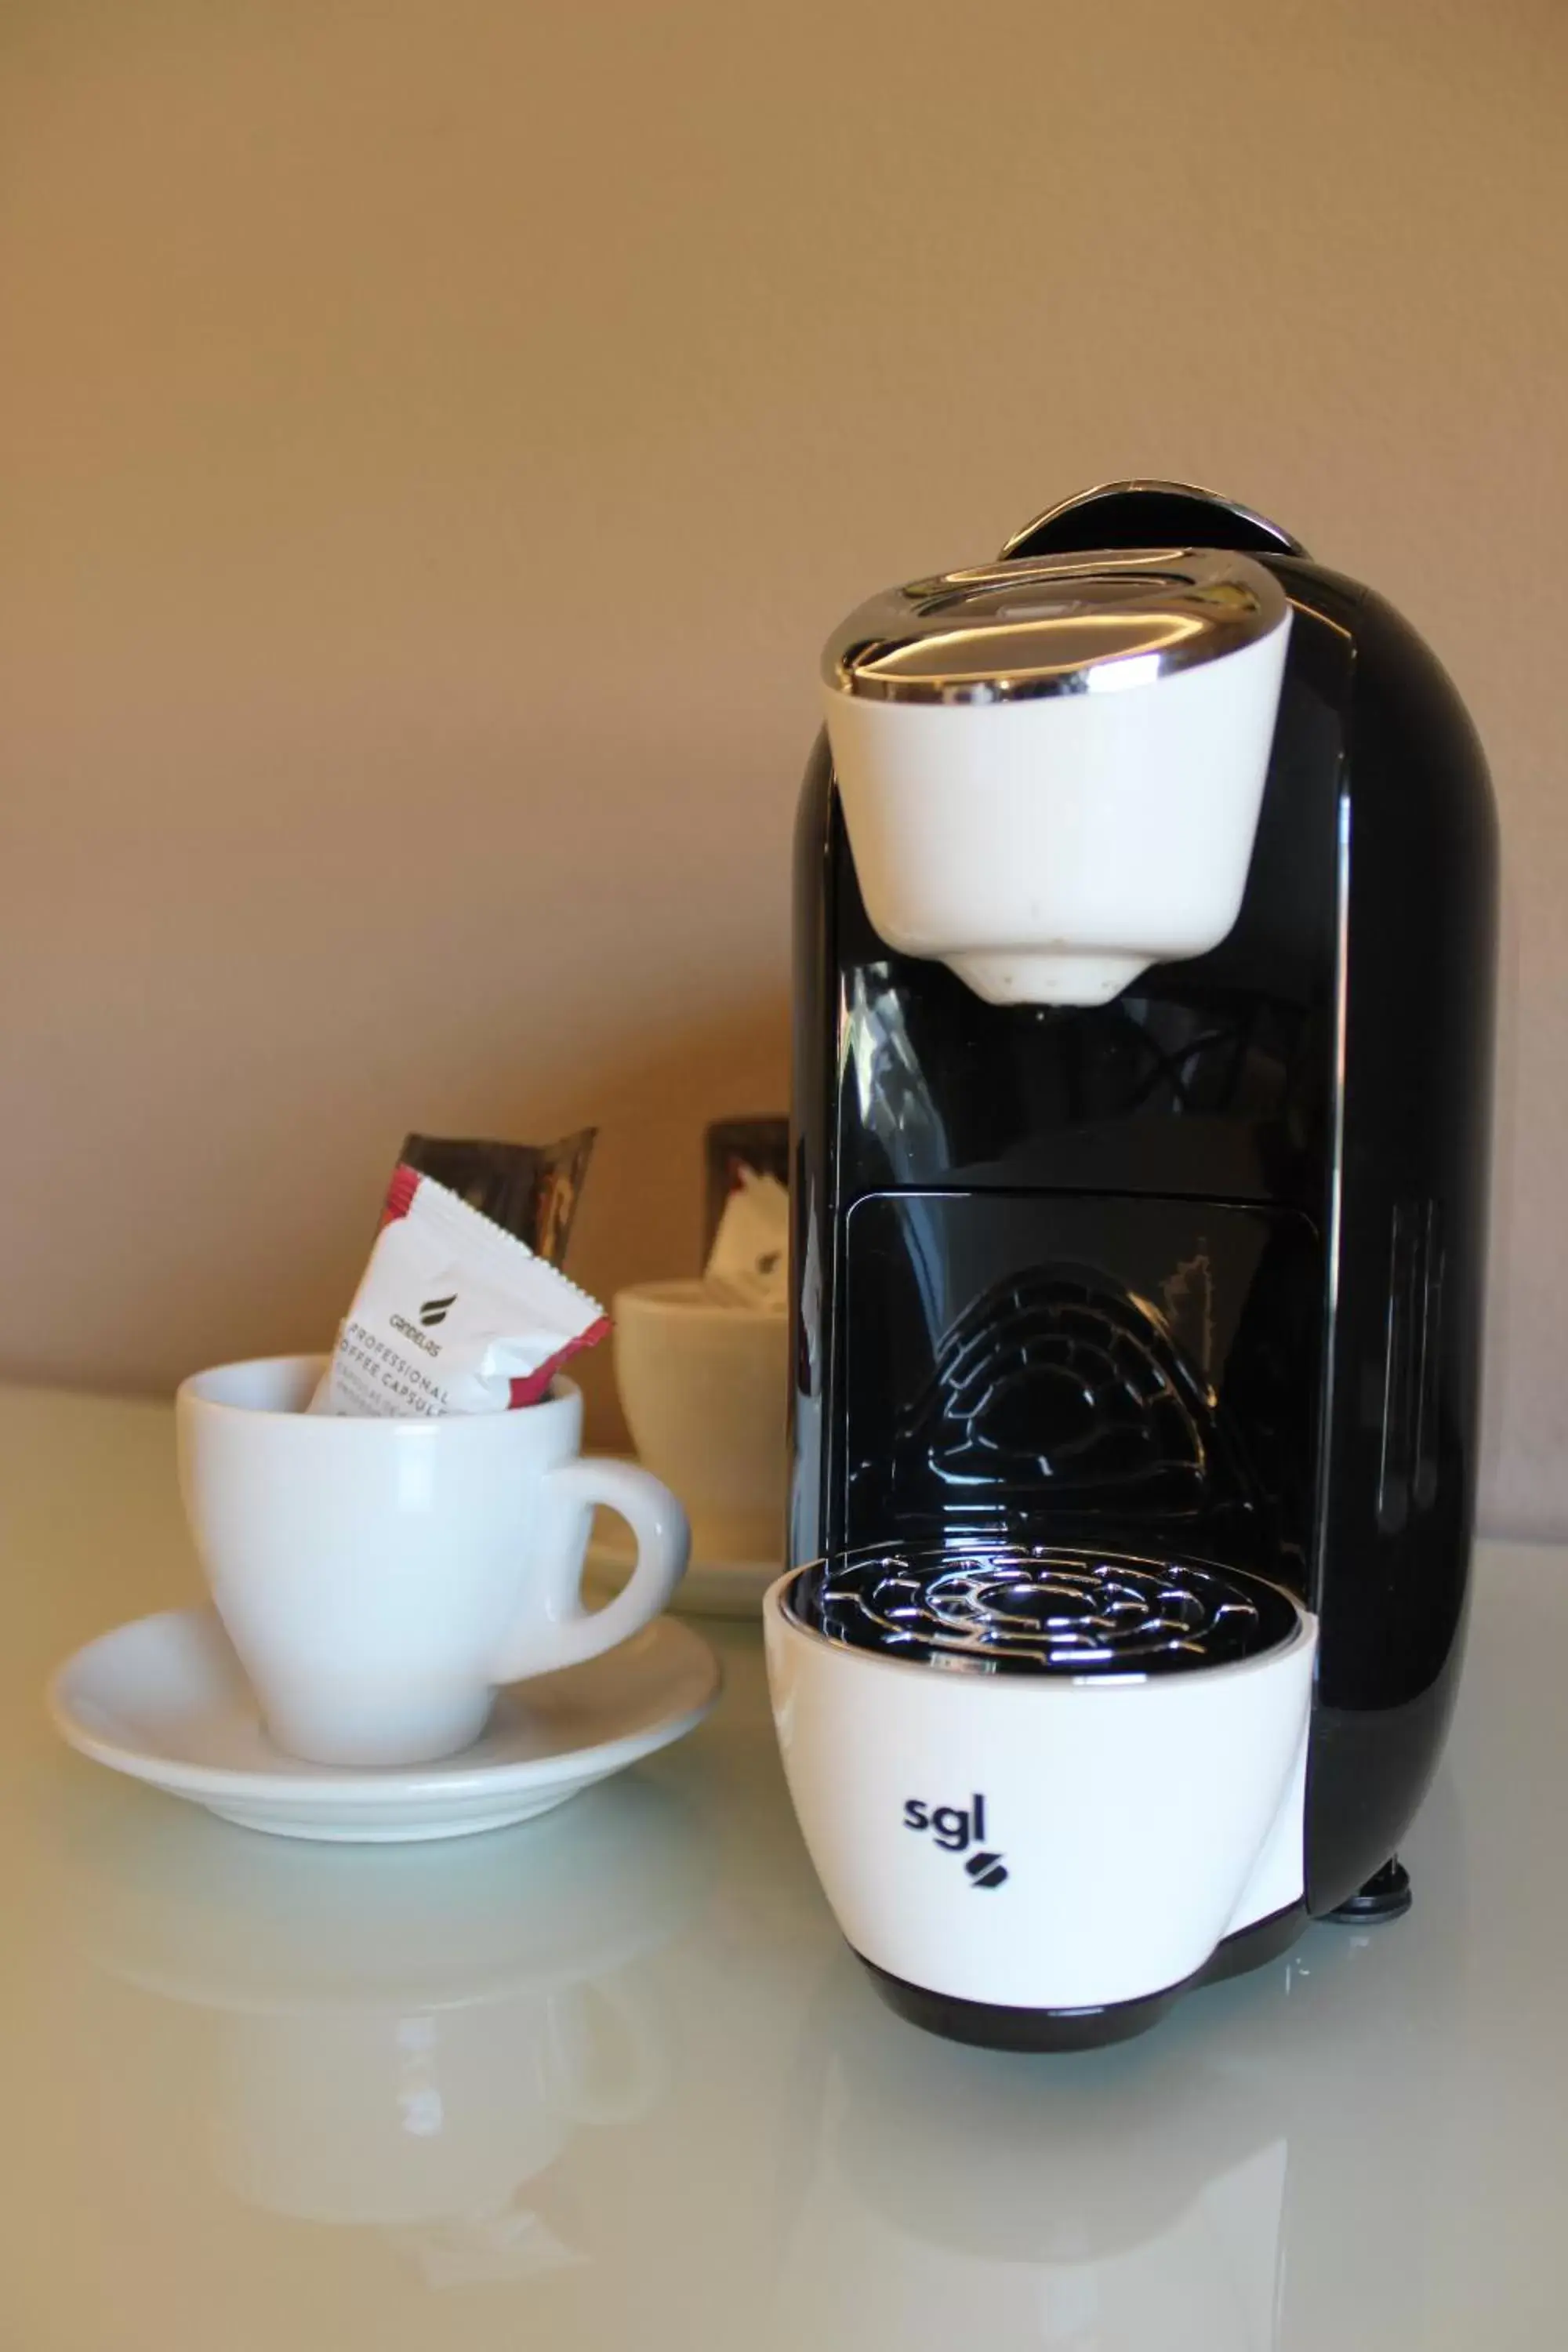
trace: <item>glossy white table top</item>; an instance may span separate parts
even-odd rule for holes
[[[416,2352],[414,2347],[817,2352],[1068,2347],[1089,2352],[1265,2352],[1265,2347],[1541,2347],[1568,2336],[1563,2271],[1568,2157],[1563,1794],[1568,1783],[1568,1554],[1487,1547],[1460,1715],[1442,1775],[1407,1848],[1417,1906],[1403,1923],[1370,1934],[1316,1927],[1289,1960],[1194,1998],[1144,2041],[1086,2058],[1014,2060],[942,2045],[887,2014],[838,1941],[796,1837],[774,1756],[755,1634],[715,1626],[730,1684],[718,1714],[689,1741],[535,1824],[448,1846],[351,1852],[286,1844],[233,1829],[79,1760],[54,1743],[38,1696],[48,1666],[96,1630],[195,1594],[163,1407],[0,1392],[0,1558],[7,1613],[0,1711],[5,2060],[0,2344],[21,2352]]]

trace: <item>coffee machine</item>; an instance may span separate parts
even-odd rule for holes
[[[796,1806],[838,1916],[892,2004],[931,2029],[980,2042],[1041,2049],[1112,2039],[1149,2022],[1178,1992],[1273,1956],[1313,1917],[1389,1918],[1411,1899],[1396,1851],[1432,1775],[1454,1699],[1464,1628],[1475,1483],[1489,1104],[1497,847],[1491,792],[1473,728],[1436,659],[1386,602],[1316,562],[1284,530],[1226,499],[1178,484],[1129,480],[1067,499],[1023,528],[993,563],[919,581],[863,605],[831,639],[823,664],[826,714],[800,801],[795,869],[791,1555],[795,1566],[880,1559],[880,1624],[894,1652],[962,1670],[997,1719],[1009,1700],[1005,1609],[986,1622],[989,1559],[1131,1562],[1111,1612],[1154,1609],[1121,1682],[1156,1684],[1197,1578],[1235,1570],[1285,1596],[1316,1647],[1300,1672],[1302,1733],[1252,1875],[1178,1983],[1122,1969],[1109,1945],[1053,1985],[956,1960],[909,1969],[866,1948],[810,1821],[810,1692],[792,1685],[779,1717]],[[989,1864],[963,1889],[999,1905],[1017,1845],[976,1783],[950,1811]],[[918,1553],[968,1570],[962,1638],[930,1629],[908,1563]],[[1038,1783],[1016,1798],[1016,1831],[1109,1785],[1104,1754],[1075,1790]],[[835,1634],[831,1564],[812,1623]],[[911,1788],[904,1827],[934,1810]]]

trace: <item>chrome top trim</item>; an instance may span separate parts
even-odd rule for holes
[[[1285,625],[1289,600],[1273,574],[1245,556],[1224,551],[1165,549],[1115,551],[999,563],[929,577],[874,596],[847,617],[824,648],[823,675],[828,686],[856,698],[925,704],[980,704],[1142,686],[1184,669],[1237,652]]]

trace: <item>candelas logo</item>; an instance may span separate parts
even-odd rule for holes
[[[430,1329],[442,1324],[457,1300],[457,1293],[427,1300],[418,1307],[419,1323],[416,1324],[402,1314],[395,1313],[388,1318],[391,1327],[406,1339],[426,1356],[435,1358],[441,1354],[441,1344],[428,1336]]]

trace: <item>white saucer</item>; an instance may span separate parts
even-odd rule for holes
[[[757,1617],[766,1590],[784,1571],[777,1561],[691,1559],[668,1605],[672,1610],[687,1614],[743,1619]],[[587,1549],[585,1568],[588,1590],[596,1597],[619,1589],[634,1561],[631,1544],[595,1534]]]
[[[47,1695],[53,1721],[68,1742],[85,1755],[248,1828],[289,1837],[377,1844],[468,1835],[528,1820],[681,1737],[709,1713],[721,1688],[719,1663],[700,1635],[665,1617],[596,1660],[503,1690],[483,1738],[452,1758],[408,1768],[366,1770],[316,1766],[284,1755],[267,1738],[247,1681],[214,1612],[206,1608],[165,1612],[121,1626],[87,1645],[57,1672]]]

